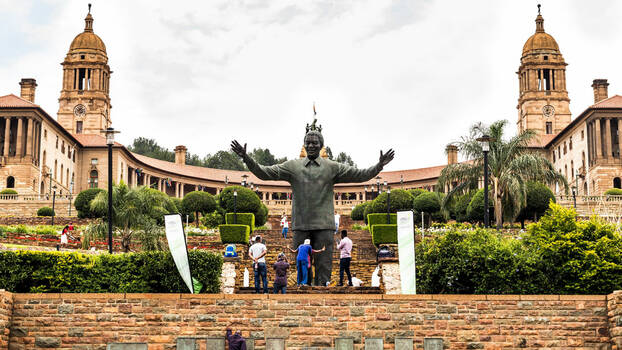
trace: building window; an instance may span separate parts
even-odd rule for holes
[[[619,189],[621,189],[622,187],[622,182],[620,177],[617,177],[613,179],[613,187]]]
[[[564,156],[567,152],[567,145],[565,141],[564,143],[563,152]]]
[[[63,182],[63,172],[64,168],[63,164],[61,164],[60,169],[60,179],[59,183],[62,184]]]
[[[57,179],[57,168],[58,162],[59,161],[55,160],[54,167],[54,171],[53,176],[54,174],[54,179]]]
[[[555,150],[554,152],[553,150],[553,162],[557,161],[556,160]]]
[[[47,139],[47,131],[48,130],[44,129],[44,139]]]
[[[46,165],[46,152],[44,149],[42,159],[43,159],[42,166]]]
[[[571,179],[574,179],[575,175],[574,170],[574,163],[575,162],[571,161]]]
[[[12,176],[8,176],[6,182],[6,188],[14,188],[15,186],[15,178]]]
[[[65,152],[65,144],[63,140],[61,143],[61,153],[64,154]]]
[[[89,183],[89,188],[97,188],[98,186],[98,173],[96,170],[92,170],[89,174],[89,178],[88,185]]]
[[[582,130],[581,133],[581,140],[584,140],[584,130]]]
[[[82,133],[83,125],[83,121],[77,121],[76,124],[76,132],[77,134],[81,134]]]
[[[56,136],[56,141],[55,145],[56,149],[58,149],[59,143],[59,138],[60,137]]]
[[[98,163],[98,159],[96,158],[92,158],[91,161],[91,165],[97,165]]]
[[[552,122],[546,122],[546,134],[551,134],[553,133],[552,128]]]
[[[572,137],[570,137],[569,142],[569,150],[572,150],[573,147],[572,142]]]

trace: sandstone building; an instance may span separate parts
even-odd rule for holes
[[[114,125],[111,113],[110,84],[111,70],[104,41],[94,33],[94,19],[90,12],[86,15],[84,31],[75,37],[62,64],[63,74],[57,117],[53,118],[36,103],[36,79],[22,79],[20,97],[13,94],[0,97],[0,189],[14,188],[24,200],[46,198],[54,192],[60,195],[74,194],[91,187],[107,188],[107,145],[101,130]],[[518,130],[535,129],[540,136],[530,147],[543,153],[570,182],[577,184],[579,195],[599,195],[609,188],[619,187],[622,167],[620,133],[622,126],[622,96],[608,96],[606,79],[593,80],[594,103],[572,120],[566,83],[566,63],[554,38],[544,30],[544,19],[539,13],[536,18],[536,31],[524,44],[518,70]],[[175,147],[175,163],[151,158],[133,153],[119,143],[113,145],[113,182],[123,181],[132,186],[150,186],[178,198],[191,191],[200,190],[216,194],[230,184],[246,184],[251,186],[271,209],[285,210],[289,208],[289,185],[284,182],[262,181],[248,172],[214,169],[185,165],[186,146]],[[359,202],[376,196],[380,187],[432,189],[444,165],[434,167],[382,172],[377,178],[361,184],[339,184],[335,187],[337,208],[346,212]],[[458,162],[457,149],[449,145],[447,164]]]

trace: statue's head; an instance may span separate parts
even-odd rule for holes
[[[322,134],[318,131],[312,130],[307,132],[304,139],[304,147],[306,151],[308,158],[313,160],[317,158],[320,154],[320,152],[324,145],[324,140]]]

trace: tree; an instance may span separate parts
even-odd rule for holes
[[[229,186],[222,191],[219,196],[219,204],[227,213],[234,212],[234,201],[235,203],[235,210],[239,213],[253,213],[257,217],[262,205],[261,201],[255,192],[247,188],[240,186]],[[237,191],[237,200],[234,200],[234,191]]]
[[[550,201],[555,202],[555,197],[552,191],[545,185],[539,182],[529,181],[527,184],[526,200],[527,204],[521,211],[517,219],[521,221],[521,225],[524,229],[524,223],[525,219],[530,219],[535,221],[544,214],[549,207]]]
[[[249,156],[255,160],[259,164],[267,166],[283,163],[283,162],[287,161],[287,157],[277,158],[270,152],[268,148],[263,149],[261,148],[255,148],[251,153],[250,151]]]
[[[123,182],[113,187],[113,229],[117,229],[121,236],[121,245],[125,253],[129,251],[133,234],[137,233],[142,242],[150,244],[143,244],[143,250],[151,247],[164,248],[160,239],[163,234],[162,224],[164,215],[176,212],[177,208],[167,195],[157,190],[146,187],[131,189]],[[93,227],[93,235],[104,236],[107,229],[107,220],[108,196],[107,191],[101,191],[90,203],[91,211],[101,214],[105,213],[101,223]]]
[[[199,213],[203,213],[203,214],[211,212],[215,210],[217,206],[216,202],[211,194],[201,191],[194,191],[185,195],[182,201],[182,207],[185,212],[194,212],[196,226],[200,225],[199,224]]]
[[[529,142],[538,137],[534,130],[527,130],[508,140],[504,140],[504,127],[508,124],[506,120],[494,122],[490,127],[486,127],[480,123],[472,126],[469,135],[464,137],[456,144],[460,152],[470,161],[448,165],[441,172],[438,182],[437,188],[442,189],[453,187],[448,193],[443,203],[444,208],[455,195],[467,193],[471,189],[478,189],[478,183],[483,177],[483,150],[478,138],[485,134],[492,138],[488,155],[488,169],[490,186],[494,201],[495,217],[497,228],[502,228],[502,222],[504,205],[509,205],[511,209],[511,217],[515,218],[526,204],[526,181],[533,180],[548,183],[554,183],[563,184],[567,192],[568,186],[566,179],[554,169],[552,164],[545,158],[527,148]]]
[[[222,169],[233,170],[237,170],[241,171],[246,170],[246,167],[237,155],[230,151],[221,151],[223,150],[217,152],[213,155],[208,154],[204,160],[204,166],[209,168]]]
[[[175,158],[175,153],[170,151],[169,150],[158,145],[154,139],[150,139],[142,137],[139,137],[134,140],[132,145],[128,146],[128,150],[132,152],[140,154],[149,157],[167,161],[174,162]]]
[[[468,204],[466,211],[466,215],[470,221],[475,222],[483,222],[484,220],[485,207],[484,206],[484,190],[480,189],[472,196],[470,201]],[[488,210],[493,207],[493,201],[489,199],[488,204]],[[489,192],[489,198],[491,197]]]
[[[335,160],[337,162],[349,165],[355,167],[356,167],[356,165],[350,156],[348,155],[344,152],[340,152]]]
[[[105,190],[98,188],[92,188],[85,190],[81,191],[76,197],[74,204],[75,207],[78,212],[78,218],[90,218],[99,217],[91,211],[90,206],[91,201],[101,192]]]

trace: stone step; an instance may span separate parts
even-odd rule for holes
[[[296,286],[291,287],[287,286],[286,294],[384,294],[380,287],[350,287],[346,286],[340,287],[327,287],[305,286],[298,287]],[[239,294],[251,294],[255,293],[254,287],[240,287],[236,293]],[[272,294],[273,290],[269,288],[269,293]],[[269,287],[273,285],[269,283]]]

